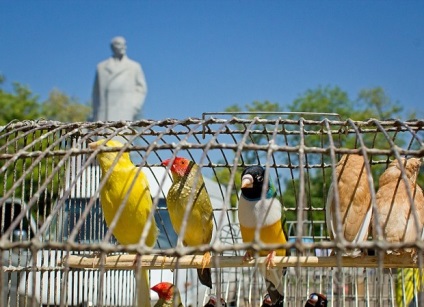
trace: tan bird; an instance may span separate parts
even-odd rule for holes
[[[369,233],[369,227],[371,220],[372,210],[370,188],[367,178],[367,174],[364,157],[357,154],[344,154],[335,169],[339,200],[339,213],[341,225],[341,233],[346,241],[356,243],[366,241]],[[331,239],[337,238],[337,218],[336,213],[337,205],[335,197],[334,185],[331,184],[328,194],[326,206],[326,220],[328,232]],[[355,249],[346,251],[345,255],[356,257],[362,254],[359,249]]]
[[[415,183],[418,175],[421,164],[420,159],[414,158],[407,159],[401,158],[402,163],[408,179],[406,183],[402,178],[400,165],[398,160],[394,160],[379,178],[379,188],[376,196],[376,200],[378,219],[378,224],[381,229],[385,240],[391,243],[412,242],[421,237],[422,230],[424,219],[424,199],[423,192],[420,186]],[[411,192],[418,218],[418,229],[417,229],[413,212],[410,203],[407,190],[408,188]],[[406,253],[411,253],[415,255],[414,249],[408,248],[401,250],[388,250],[387,253],[399,254]],[[374,238],[377,233],[375,228],[373,228]],[[374,216],[372,225],[374,225]]]

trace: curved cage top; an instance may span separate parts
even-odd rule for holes
[[[358,246],[383,252],[392,246],[372,239],[357,245],[342,240],[335,242],[329,237],[325,217],[326,203],[336,166],[343,154],[358,154],[365,157],[369,183],[373,199],[378,188],[378,180],[392,160],[424,156],[424,120],[403,121],[370,119],[365,121],[343,120],[333,114],[273,114],[265,113],[253,118],[219,113],[205,115],[201,118],[104,122],[64,123],[49,121],[35,121],[13,122],[0,128],[0,249],[11,253],[19,247],[18,264],[13,256],[3,257],[3,272],[10,275],[21,274],[24,296],[32,293],[25,272],[65,272],[71,268],[77,272],[98,267],[102,270],[114,268],[128,269],[133,267],[134,257],[119,257],[94,263],[91,252],[96,251],[107,257],[110,253],[135,252],[146,256],[153,255],[142,264],[153,269],[199,267],[191,258],[184,258],[198,252],[210,251],[222,257],[214,258],[213,265],[219,274],[217,280],[218,288],[230,298],[238,297],[238,301],[252,302],[262,295],[263,285],[251,283],[255,291],[245,290],[243,285],[232,288],[223,282],[229,275],[232,282],[250,280],[250,271],[245,271],[246,267],[255,267],[255,263],[242,263],[240,259],[247,248],[255,250],[270,250],[276,247],[262,242],[242,243],[237,215],[241,184],[240,171],[247,166],[259,164],[265,167],[284,207],[288,226],[289,243],[283,245],[297,257],[308,256],[280,262],[278,266],[328,267],[408,267],[417,265],[404,258],[388,263],[381,259],[343,260],[329,256],[332,249],[336,251]],[[159,236],[153,249],[146,247],[141,240],[139,245],[129,246],[119,245],[106,225],[99,199],[99,191],[106,186],[96,159],[101,152],[129,153],[134,164],[139,165],[148,178],[155,211],[149,218],[159,226]],[[186,157],[199,165],[213,204],[214,236],[210,245],[181,248],[177,246],[178,236],[170,225],[166,202],[166,194],[173,179],[161,162],[178,156]],[[90,149],[87,144],[100,139],[119,140],[123,147]],[[286,293],[295,302],[307,293],[296,282],[295,291]],[[60,300],[64,305],[64,298],[51,290],[50,302]],[[325,271],[321,271],[319,282],[333,284],[332,279],[327,279]],[[25,250],[40,255],[32,260],[24,258]],[[400,244],[422,248],[422,239],[414,243]],[[376,301],[383,302],[382,296],[388,294],[382,289]],[[41,276],[34,273],[31,279],[35,285]],[[329,293],[335,296],[340,289],[339,285]],[[11,276],[5,289],[11,293]],[[304,276],[293,273],[286,278],[289,286],[291,276]],[[51,275],[44,275],[51,281],[60,282]],[[368,301],[375,296],[366,294],[363,299]],[[42,286],[38,297],[32,299],[41,302]],[[350,275],[356,288],[358,278]],[[422,256],[418,256],[418,266],[422,266]],[[71,255],[81,256],[73,262]],[[389,287],[393,286],[393,280],[389,277]],[[424,180],[418,176],[418,184]],[[394,303],[390,297],[386,301]],[[161,258],[158,254],[170,257]]]

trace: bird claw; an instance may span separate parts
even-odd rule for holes
[[[141,256],[140,254],[136,254],[136,258],[135,256],[132,266],[133,264],[134,269],[138,267],[139,261],[141,260]]]
[[[243,259],[243,263],[245,262],[249,262],[254,259],[254,258],[249,251],[247,251],[244,256]]]
[[[163,256],[162,262],[161,265],[162,269],[164,267],[167,257],[168,256]]]
[[[269,269],[276,266],[275,261],[274,263],[274,258],[276,254],[276,252],[275,251],[271,251],[267,256],[266,259],[265,263],[266,262],[267,269]]]

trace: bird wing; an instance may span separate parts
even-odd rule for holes
[[[342,226],[342,233],[346,241],[354,243],[358,243],[367,240],[370,225],[372,216],[371,195],[365,167],[365,162],[363,156],[355,155],[343,155],[336,167],[336,180],[337,186],[332,182],[330,186],[326,203],[326,217],[327,229],[331,239],[335,239],[337,232],[337,222],[341,222]],[[336,210],[335,187],[337,189],[339,200],[339,209],[341,221],[337,221],[336,216]],[[354,250],[353,254],[357,254],[359,251]]]
[[[340,207],[342,218],[343,228],[343,232],[346,240],[350,242],[361,242],[367,239],[369,226],[371,217],[371,195],[364,165],[364,161],[362,157],[362,159],[353,159],[346,165],[347,169],[341,174],[338,183],[340,202]]]

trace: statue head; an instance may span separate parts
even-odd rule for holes
[[[126,53],[126,43],[125,38],[124,38],[120,36],[116,36],[118,37],[114,37],[111,42],[111,47],[113,54],[114,57],[122,58]]]

